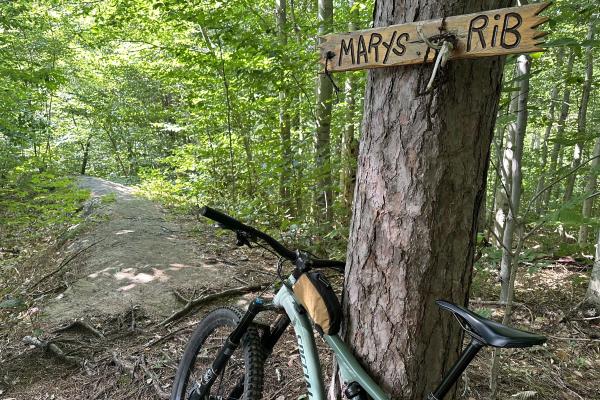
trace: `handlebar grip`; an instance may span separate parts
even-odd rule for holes
[[[328,260],[318,259],[313,259],[312,261],[312,265],[316,268],[331,268],[343,273],[345,269],[345,261]]]
[[[233,230],[239,230],[248,232],[253,230],[253,229],[239,221],[221,212],[207,206],[204,206],[200,211],[201,215],[213,220],[222,224],[227,228]]]

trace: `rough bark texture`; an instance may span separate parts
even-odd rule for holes
[[[317,177],[315,198],[316,216],[321,222],[331,221],[332,217],[332,182],[330,160],[330,136],[333,86],[330,78],[324,74],[319,74],[317,82],[316,126],[315,155],[315,163],[317,167]],[[333,24],[333,4],[332,0],[318,0],[318,7],[319,35],[323,35],[331,32]]]
[[[500,89],[503,60],[498,57],[475,61],[453,61],[449,63],[438,88],[430,94],[421,95],[431,72],[431,66],[392,68],[370,71],[367,80],[362,139],[360,147],[344,297],[344,310],[347,320],[345,335],[358,357],[394,399],[424,399],[458,355],[461,341],[460,327],[449,315],[438,310],[434,300],[442,298],[462,304],[467,302],[471,278],[478,215],[485,188],[490,146]],[[376,2],[375,27],[509,6],[509,2],[473,0],[448,2],[439,0],[427,2],[389,0]]]

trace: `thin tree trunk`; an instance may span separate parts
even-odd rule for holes
[[[505,136],[504,145],[499,147],[498,151],[502,150],[502,157],[498,157],[502,162],[500,166],[500,185],[498,185],[495,195],[495,206],[494,237],[496,246],[501,248],[501,243],[504,232],[508,210],[508,194],[510,190],[512,178],[513,140],[511,130],[499,127],[499,135]],[[512,104],[515,100],[511,102],[511,109]]]
[[[500,301],[504,302],[508,299],[508,294],[510,278],[510,272],[512,265],[512,250],[515,228],[519,214],[521,194],[522,175],[521,171],[522,167],[522,159],[524,140],[526,130],[528,114],[527,108],[529,91],[529,77],[531,62],[530,56],[522,55],[517,58],[516,70],[519,81],[519,89],[516,112],[517,116],[516,121],[512,123],[508,130],[512,132],[514,150],[511,166],[512,175],[510,192],[509,209],[503,236],[503,245],[500,275],[501,283],[501,288]]]
[[[85,175],[86,173],[89,157],[89,152],[91,144],[91,135],[88,135],[88,139],[87,137],[86,143],[83,147],[83,153],[81,165],[80,172],[81,175]]]
[[[594,159],[591,161],[590,168],[586,181],[585,192],[587,196],[583,201],[582,214],[584,218],[584,221],[580,227],[578,239],[578,243],[581,245],[585,245],[588,241],[589,227],[585,220],[592,216],[593,199],[592,195],[595,191],[597,186],[597,178],[598,168],[600,165],[600,138],[597,138],[594,146],[593,155]]]
[[[586,48],[586,67],[584,84],[582,94],[582,98],[578,115],[578,124],[577,131],[579,139],[586,134],[587,118],[587,110],[592,86],[593,76],[593,58],[592,47],[591,45]],[[589,195],[596,189],[596,168],[599,163],[598,157],[592,161],[590,171],[586,180],[585,192]],[[586,243],[588,239],[588,225],[584,222],[580,227],[578,242],[581,246]],[[589,197],[584,200],[582,213],[584,218],[589,218],[591,214],[593,202],[593,198]],[[595,20],[593,19],[589,22],[587,40],[591,42],[594,38]],[[593,156],[596,157],[600,156],[600,138],[597,138],[595,146]]]
[[[573,172],[572,174],[568,176],[566,182],[565,187],[565,191],[563,195],[563,203],[566,203],[570,201],[573,195],[574,189],[577,173]],[[571,169],[576,169],[580,165],[582,156],[583,148],[583,143],[579,141],[574,145],[573,151],[573,155],[571,163]]]
[[[284,214],[291,214],[293,206],[291,189],[292,171],[291,123],[288,109],[287,100],[288,95],[286,91],[285,74],[286,67],[283,64],[281,67],[279,100],[280,104],[279,113],[279,126],[281,145],[281,158],[282,166],[280,176],[279,188],[281,201],[284,209]],[[278,40],[282,50],[287,46],[288,39],[286,29],[287,19],[286,0],[276,0],[275,9]]]
[[[548,172],[547,166],[548,156],[548,144],[555,118],[555,114],[556,104],[558,100],[559,89],[558,84],[555,84],[551,92],[549,108],[547,115],[547,123],[541,146],[541,171],[536,190],[536,194],[543,190],[546,184],[546,176]],[[543,196],[539,196],[536,202],[536,211],[538,215],[545,211]],[[564,53],[564,49],[560,48],[558,52],[557,57],[557,70],[559,73],[562,68]]]
[[[348,247],[343,309],[346,320],[344,335],[356,354],[371,374],[394,399],[424,399],[458,356],[461,343],[460,327],[449,314],[440,312],[434,299],[444,298],[462,304],[467,303],[476,241],[477,218],[485,190],[490,148],[501,87],[502,57],[477,60],[458,60],[448,63],[445,73],[446,81],[428,95],[420,95],[430,76],[431,66],[385,68],[368,71],[364,115],[350,237]],[[449,2],[434,0],[426,2],[412,0],[402,2],[383,0],[376,3],[374,25],[377,27],[507,6],[508,2],[468,0]]]
[[[304,134],[300,108],[303,101],[302,93],[299,93],[297,99],[297,105],[294,110],[291,123],[292,131],[296,133],[295,137],[297,137],[297,150],[296,155],[297,159],[295,163],[293,163],[293,170],[295,173],[295,191],[294,195],[295,199],[295,216],[301,216],[303,213],[304,201],[303,203],[304,186],[305,186],[303,170],[304,170],[304,162],[303,158],[304,154],[303,148],[304,140]],[[296,42],[300,45],[302,42],[301,31],[296,19],[295,10],[295,4],[294,0],[290,0],[290,16]]]
[[[341,199],[348,216],[351,214],[351,208],[355,178],[356,164],[355,137],[356,99],[355,101],[356,79],[354,74],[350,73],[346,75],[345,90],[345,100],[347,108],[345,118],[345,125],[342,132],[341,145],[340,189]],[[355,21],[358,20],[358,15],[357,10],[352,10],[350,17],[350,21],[348,25],[348,31],[354,31],[357,29]],[[351,10],[354,4],[354,0],[349,0],[348,4]]]
[[[567,64],[565,75],[564,77],[565,87],[561,104],[561,110],[558,121],[554,144],[552,149],[548,171],[548,177],[551,178],[555,175],[560,164],[558,161],[562,146],[561,141],[563,139],[566,121],[569,113],[570,103],[570,97],[571,89],[569,85],[569,78],[571,77],[575,56],[575,52],[571,49]],[[551,188],[545,192],[544,201],[545,206],[548,207],[552,196],[553,188]]]
[[[330,136],[333,86],[329,76],[319,73],[317,83],[316,125],[315,155],[316,173],[317,174],[315,200],[316,214],[318,221],[329,222],[332,220],[332,190]],[[318,20],[319,24],[318,33],[321,36],[331,32],[333,25],[333,0],[318,0]]]
[[[500,182],[502,178],[501,172],[495,167],[493,176],[494,176],[493,184],[491,190],[494,196],[494,202],[487,217],[488,218],[486,224],[489,228],[488,233],[488,240],[497,247],[500,247],[500,243],[496,239],[496,237],[502,238],[502,232],[499,236],[496,232],[500,229],[503,229],[503,221],[501,226],[497,226],[496,213],[497,207],[499,206],[497,197],[500,193]],[[495,160],[494,164],[497,168],[501,164],[503,151],[501,151],[504,140],[504,128],[497,124],[496,129],[495,138],[496,142],[492,148],[495,150]],[[491,234],[492,231],[495,234]]]
[[[595,259],[590,281],[586,295],[586,300],[595,306],[600,310],[600,228],[597,232],[596,246],[595,255]]]

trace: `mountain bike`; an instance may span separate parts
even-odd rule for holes
[[[212,208],[203,207],[201,214],[236,234],[238,246],[265,243],[280,256],[277,273],[282,285],[270,304],[259,296],[250,303],[246,312],[224,306],[212,311],[199,323],[185,349],[176,373],[171,396],[171,400],[257,400],[261,398],[263,386],[263,365],[277,342],[291,323],[294,330],[306,383],[308,400],[325,400],[325,392],[313,328],[319,333],[334,353],[346,398],[360,400],[389,400],[388,396],[365,371],[347,346],[338,335],[342,318],[341,306],[329,282],[316,270],[329,268],[343,273],[345,262],[320,259],[303,250],[292,251],[270,236]],[[438,299],[437,304],[454,315],[462,328],[470,337],[470,342],[436,388],[427,396],[427,400],[442,400],[480,350],[486,346],[502,348],[521,348],[544,344],[546,337],[504,325],[480,316],[463,307]],[[265,311],[276,311],[278,316],[273,324],[266,326],[255,322],[256,315]],[[285,259],[293,262],[294,270],[286,279],[282,275],[282,266]]]

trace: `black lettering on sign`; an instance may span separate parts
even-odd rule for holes
[[[510,49],[516,47],[520,44],[521,40],[521,35],[517,29],[521,26],[522,22],[522,18],[519,14],[510,12],[506,14],[504,21],[500,43],[502,47],[506,49]],[[508,44],[507,39],[507,34],[512,34],[513,38],[513,42]],[[511,24],[511,19],[514,19],[511,26],[508,25]]]
[[[467,44],[467,52],[471,51],[472,45],[472,35],[476,32],[478,36],[482,49],[486,49],[486,44],[484,35],[482,31],[485,29],[488,24],[489,18],[485,15],[481,15],[472,19],[469,26]],[[480,22],[479,26],[475,25]]]
[[[391,38],[389,43],[384,42],[382,43],[383,45],[386,49],[386,51],[383,62],[384,64],[387,63],[388,58],[390,51],[391,48],[397,33],[398,32],[394,31]]]
[[[493,29],[491,44],[491,47],[495,47],[496,45],[497,36],[498,30],[498,23],[495,23]],[[500,19],[500,15],[499,14],[495,14],[494,16],[494,20],[497,21]]]
[[[375,62],[379,62],[379,58],[378,47],[381,44],[382,40],[382,35],[378,33],[372,33],[369,41],[368,50],[370,56],[372,47],[375,51]],[[374,39],[375,37],[377,40],[376,42]]]
[[[364,62],[368,64],[368,54],[363,35],[361,34],[359,38],[357,49],[357,63],[360,64],[360,60],[361,56],[364,56]]]
[[[350,52],[352,64],[356,63],[355,62],[355,60],[353,38],[350,38],[347,45],[345,39],[342,39],[340,48],[338,65],[341,66],[342,64],[342,59],[343,55],[348,55]]]
[[[405,32],[399,35],[396,41],[396,44],[398,48],[398,50],[395,48],[391,50],[398,56],[402,56],[406,51],[406,46],[400,41],[404,38],[405,41],[408,41],[410,38],[409,34]]]

